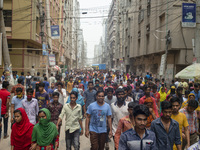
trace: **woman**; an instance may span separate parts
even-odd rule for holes
[[[57,150],[58,146],[59,138],[57,129],[55,124],[51,122],[50,123],[51,116],[50,111],[48,109],[44,108],[40,110],[38,114],[39,119],[39,123],[34,126],[32,136],[32,142],[31,150]]]
[[[32,124],[31,124],[25,111],[23,108],[18,108],[18,109],[14,111],[14,115],[16,123],[14,123],[12,127],[11,138],[11,150],[29,150],[31,146],[31,137],[34,125]]]

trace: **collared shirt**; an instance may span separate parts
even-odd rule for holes
[[[197,115],[195,111],[191,114],[189,112],[188,114],[187,108],[183,108],[178,111],[185,114],[188,121],[189,127],[188,126],[190,134],[192,134],[198,131],[197,122]]]
[[[21,99],[16,96],[15,95],[12,99],[11,104],[14,104],[14,110],[15,110],[22,107],[22,100],[27,99],[27,96],[23,96]]]
[[[63,118],[65,114],[65,129],[66,131],[69,130],[69,133],[72,133],[77,130],[81,128],[80,127],[79,120],[82,119],[82,109],[81,105],[77,104],[76,105],[72,110],[70,103],[68,103],[64,105],[61,113],[59,117],[59,118],[63,119]]]
[[[51,122],[53,122],[56,126],[57,124],[57,122],[59,118],[59,116],[61,113],[63,106],[61,103],[57,103],[57,104],[53,102],[47,105],[47,109],[51,112]],[[61,126],[61,123],[60,124]]]
[[[147,130],[146,130],[143,138],[141,139],[140,137],[134,129],[130,129],[126,131],[127,132],[122,133],[120,137],[119,146],[118,150],[158,150],[156,146],[156,137],[154,132]]]
[[[67,95],[66,94],[66,90],[63,88],[61,89],[63,94],[61,94],[58,90],[57,88],[54,92],[58,92],[59,94],[59,98],[58,102],[62,104],[63,106],[64,104],[64,97],[65,99]]]
[[[36,117],[38,114],[39,110],[38,103],[37,99],[33,98],[31,99],[33,100],[29,101],[26,99],[25,98],[22,102],[22,108],[24,108],[31,123],[35,125],[36,123]]]
[[[117,97],[115,96],[114,95],[110,101],[107,96],[105,96],[104,101],[110,105],[113,103],[117,101]]]
[[[11,92],[12,94],[13,92],[15,96],[16,94],[17,96],[16,89],[20,87],[21,89],[22,87],[23,96],[25,94],[24,91],[24,86],[22,84],[18,84],[14,86],[13,85]]]
[[[1,109],[2,101],[0,97],[0,123],[2,120],[1,113]]]
[[[112,116],[113,121],[112,124],[112,130],[113,136],[114,136],[117,129],[118,123],[120,119],[128,115],[129,114],[127,108],[128,110],[128,102],[124,102],[124,104],[120,107],[118,107],[117,102],[116,100],[116,102],[111,104]]]
[[[157,142],[157,148],[160,150],[173,150],[173,146],[174,144],[179,145],[181,145],[181,141],[179,127],[179,123],[176,121],[172,119],[171,120],[170,126],[169,128],[169,132],[167,133],[164,127],[164,126],[161,121],[161,118],[159,118],[155,120],[151,123],[151,129],[155,134],[157,139],[156,144]]]
[[[89,105],[95,101],[96,91],[94,90],[91,91],[91,93],[89,89],[85,91],[83,95],[84,99],[86,99],[86,109],[87,109]]]
[[[115,133],[115,137],[114,140],[116,149],[118,150],[119,142],[121,134],[126,131],[132,128],[134,129],[134,127],[130,119],[129,114],[128,116],[124,116],[126,117],[120,119],[118,125],[117,129]]]

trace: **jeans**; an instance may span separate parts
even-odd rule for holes
[[[0,116],[2,116],[3,123],[4,125],[3,124],[4,128],[4,136],[7,136],[8,126],[8,118],[9,117],[5,118],[5,114]],[[0,129],[0,140],[1,138],[2,130],[2,126]]]
[[[104,150],[106,140],[107,134],[108,133],[100,133],[90,132],[90,138],[91,146],[91,150]]]
[[[73,143],[74,149],[75,150],[79,150],[80,148],[80,144],[79,140],[80,134],[80,129],[77,130],[72,133],[71,132],[70,134],[68,129],[65,133],[66,143],[66,150],[71,150],[71,147]]]

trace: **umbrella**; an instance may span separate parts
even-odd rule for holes
[[[200,63],[195,63],[187,67],[175,75],[176,78],[187,79],[193,79],[197,77],[200,77]]]

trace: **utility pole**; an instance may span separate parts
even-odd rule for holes
[[[3,44],[2,50],[3,54],[4,66],[5,70],[9,70],[11,74],[12,72],[12,71],[10,67],[11,63],[10,61],[10,57],[9,53],[7,40],[5,26],[3,12],[3,4],[3,0],[0,0],[0,4],[1,6],[2,5],[1,7],[0,5],[0,33],[2,33],[3,37],[2,38],[2,46]]]
[[[197,61],[195,62],[200,63],[200,0],[196,0],[196,22],[195,37],[195,56],[197,60]]]

